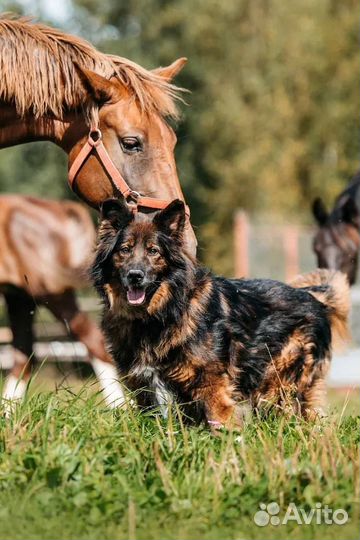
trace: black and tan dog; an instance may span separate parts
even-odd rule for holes
[[[104,300],[103,328],[120,374],[130,389],[136,390],[139,405],[146,406],[162,403],[169,393],[176,402],[184,404],[188,416],[198,422],[204,420],[215,428],[239,421],[237,404],[247,400],[254,409],[268,403],[280,406],[290,399],[302,414],[308,415],[322,406],[324,395],[324,379],[330,362],[332,342],[336,335],[345,336],[349,306],[349,289],[344,275],[323,270],[301,277],[291,286],[269,280],[234,280],[214,276],[190,257],[185,250],[183,240],[185,216],[183,202],[176,200],[152,219],[145,215],[133,215],[124,203],[111,199],[103,204],[97,249],[92,274],[97,288]]]

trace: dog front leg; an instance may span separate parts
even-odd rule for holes
[[[204,381],[204,385],[197,389],[195,398],[203,403],[206,420],[212,432],[216,433],[223,428],[240,427],[241,423],[236,414],[235,402],[232,396],[233,390],[227,375],[220,375],[215,377],[213,376],[209,377]]]

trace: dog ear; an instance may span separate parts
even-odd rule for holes
[[[345,222],[353,225],[357,227],[360,227],[360,214],[354,200],[350,197],[349,197],[344,204],[341,209],[341,213],[342,219]]]
[[[120,231],[126,227],[134,218],[133,214],[126,205],[125,201],[117,199],[108,199],[103,202],[101,208],[100,225],[98,231],[97,253],[96,258],[96,264],[102,264],[112,254],[118,239]]]
[[[315,218],[317,222],[320,226],[325,225],[328,219],[329,215],[324,204],[324,203],[320,197],[317,197],[313,202],[312,207],[312,211]]]
[[[169,204],[165,209],[161,211],[154,217],[153,221],[156,226],[166,234],[169,236],[181,240],[185,224],[185,206],[183,201],[176,199]]]
[[[107,221],[112,228],[118,231],[127,226],[134,218],[134,216],[127,206],[124,200],[112,198],[106,200],[102,203],[101,210],[101,221]]]

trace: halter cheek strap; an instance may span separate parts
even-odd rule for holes
[[[99,128],[90,130],[87,141],[86,142],[74,160],[68,172],[68,178],[70,186],[74,191],[74,184],[78,173],[91,154],[96,153],[101,164],[111,180],[113,184],[122,195],[127,202],[132,211],[136,212],[140,206],[151,210],[161,210],[167,207],[171,201],[164,200],[151,197],[146,197],[131,189],[119,171],[114,164],[107,151],[102,141],[102,134]],[[185,214],[190,218],[190,211],[188,206],[185,206]]]

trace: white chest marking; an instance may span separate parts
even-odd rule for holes
[[[162,415],[166,418],[168,414],[168,406],[172,403],[172,398],[171,393],[167,390],[164,382],[159,376],[158,370],[152,367],[148,366],[136,366],[131,373],[133,375],[142,377],[147,380],[149,385],[151,389],[154,393],[156,401],[160,408]]]

